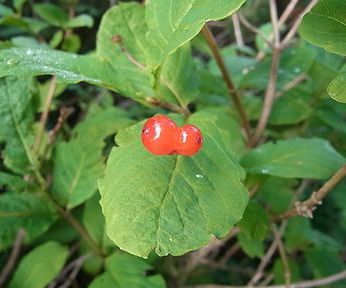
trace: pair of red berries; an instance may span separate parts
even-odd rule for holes
[[[175,154],[187,156],[191,156],[198,152],[202,146],[203,142],[203,138],[200,129],[193,125],[185,125],[181,127],[177,127],[176,123],[166,116],[162,115],[157,115],[147,120],[143,127],[141,137],[144,147],[153,154],[158,155],[173,155]]]

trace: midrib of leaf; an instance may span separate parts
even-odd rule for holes
[[[166,191],[164,192],[164,196],[158,208],[159,210],[159,214],[157,222],[156,241],[156,248],[159,247],[158,235],[160,230],[161,223],[161,212],[164,205],[166,201],[168,196],[171,192],[172,191],[171,186],[172,183],[175,177],[176,171],[178,164],[178,160],[183,156],[176,156],[175,159],[176,157],[174,164],[169,180]]]

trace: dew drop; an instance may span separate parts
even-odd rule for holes
[[[201,178],[205,177],[204,176],[200,174],[196,174],[195,177],[200,179]]]
[[[11,59],[7,60],[6,64],[7,62],[7,65],[12,66],[16,65],[17,64],[17,60],[13,58],[9,58]]]

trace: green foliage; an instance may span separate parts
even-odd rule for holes
[[[277,176],[287,178],[304,178],[325,179],[329,177],[346,162],[345,158],[338,153],[334,149],[327,141],[320,139],[304,139],[299,138],[295,139],[277,141],[277,143],[267,143],[253,150],[241,158],[241,163],[249,173],[262,174]]]
[[[31,241],[38,236],[47,230],[54,220],[56,216],[54,214],[50,206],[46,202],[45,200],[37,196],[28,193],[16,194],[13,193],[9,194],[4,194],[0,196],[0,223],[1,227],[0,234],[0,251],[8,247],[12,244],[17,233],[20,228],[24,228],[26,232],[26,240]]]
[[[39,246],[32,250],[24,256],[15,272],[13,277],[9,285],[10,288],[18,288],[22,287],[33,288],[41,288],[46,287],[47,284],[57,276],[60,270],[63,266],[68,256],[68,249],[56,242],[47,242]]]
[[[153,268],[143,260],[135,257],[131,255],[122,253],[118,253],[113,255],[106,259],[106,272],[94,280],[88,288],[97,288],[102,287],[106,288],[110,287],[123,288],[129,287],[150,288],[148,287],[158,288],[165,287],[163,279],[160,275],[155,275],[145,276],[145,273]]]
[[[346,3],[340,0],[322,0],[312,10],[311,12],[304,16],[303,22],[300,27],[300,33],[305,39],[314,44],[322,47],[331,52],[340,54],[346,56],[346,47],[344,39],[346,31]],[[334,99],[340,102],[346,103],[346,93],[345,95],[346,85],[345,74],[341,74],[329,84],[328,91],[329,95]]]
[[[162,256],[169,254],[179,255],[200,247],[208,242],[213,234],[217,237],[224,237],[230,228],[240,219],[247,203],[248,195],[241,181],[244,175],[234,155],[229,148],[230,136],[218,122],[217,116],[203,112],[198,112],[189,118],[189,123],[199,126],[205,136],[204,149],[194,157],[172,156],[166,156],[158,157],[147,152],[141,147],[139,137],[141,128],[140,124],[123,131],[117,136],[116,141],[120,148],[114,148],[110,155],[105,173],[105,178],[100,182],[101,202],[106,220],[108,235],[120,248],[133,254],[145,257],[154,249],[156,253]],[[132,168],[128,170],[122,169],[125,164]],[[127,181],[122,181],[125,176]]]

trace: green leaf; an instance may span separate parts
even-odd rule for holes
[[[282,260],[278,258],[279,259],[275,259],[273,271],[274,269],[274,278],[275,284],[280,284],[285,283],[285,269]],[[296,260],[294,259],[289,258],[288,261],[288,265],[290,270],[290,274],[291,282],[298,282],[300,278],[300,265],[296,265]]]
[[[109,272],[106,272],[102,274],[94,279],[88,287],[89,288],[117,288],[119,287],[116,281]]]
[[[272,212],[277,214],[282,213],[286,211],[290,208],[291,201],[294,194],[294,189],[297,185],[297,181],[290,179],[281,178],[275,177],[268,177],[265,181],[260,187],[256,194],[256,198],[268,209]]]
[[[346,3],[342,0],[320,0],[316,6],[308,13],[303,18],[299,31],[301,36],[306,40],[331,52],[346,55],[346,45],[345,41],[346,29]]]
[[[269,119],[269,123],[273,125],[287,125],[296,124],[301,122],[307,119],[312,115],[313,111],[311,107],[310,101],[310,97],[309,93],[297,87],[282,95],[274,104],[273,107],[272,112]]]
[[[107,258],[106,263],[106,269],[112,276],[115,280],[118,285],[117,287],[122,288],[134,287],[143,288],[161,288],[165,287],[165,283],[161,275],[155,275],[145,276],[146,272],[153,268],[144,260],[134,256],[128,254],[122,253],[117,253]]]
[[[68,256],[68,248],[63,246],[56,242],[48,242],[35,248],[28,253],[24,257],[21,261],[11,281],[10,280],[9,288],[19,288],[23,287],[30,288],[41,288],[46,287],[46,285],[56,277],[59,272],[63,267],[66,260]]]
[[[238,233],[237,236],[237,238],[242,249],[248,256],[252,258],[255,257],[262,257],[264,254],[264,243],[263,241],[255,240],[251,238],[249,238],[246,234],[242,233]]]
[[[75,128],[75,137],[68,142],[63,142],[57,145],[54,156],[54,160],[53,183],[52,192],[59,202],[68,207],[72,208],[82,203],[93,195],[97,188],[97,181],[102,175],[104,166],[102,156],[102,150],[104,146],[104,138],[116,132],[118,129],[128,125],[132,122],[115,108],[110,108],[93,115]]]
[[[253,240],[261,241],[265,239],[269,230],[269,217],[263,207],[254,200],[250,201],[245,211],[245,213],[241,221],[237,224],[242,232],[249,238]]]
[[[19,229],[22,228],[26,230],[26,240],[29,242],[47,230],[54,220],[55,218],[51,208],[46,201],[34,195],[27,193],[15,194],[17,193],[7,193],[0,196],[0,224],[1,228],[0,233],[0,251],[12,245],[15,237]]]
[[[180,48],[174,53],[167,57],[167,59],[164,64],[160,77],[161,87],[159,92],[165,94],[159,98],[161,98],[168,102],[176,103],[183,107],[187,107],[187,104],[196,98],[199,92],[197,86],[197,79],[195,71],[195,67],[191,53],[191,49],[189,43]]]
[[[0,142],[5,142],[4,157],[4,161],[6,166],[15,172],[23,174],[28,172],[29,164],[29,157],[31,157],[34,162],[30,147],[33,143],[32,126],[34,120],[35,106],[34,98],[35,88],[32,79],[3,78],[4,79],[0,79],[0,121],[2,124],[0,127]]]
[[[0,172],[0,187],[7,192],[9,191],[14,192],[22,192],[27,186],[27,182],[22,178],[16,175],[10,174],[4,172]]]
[[[104,59],[90,55],[91,56],[79,56],[75,54],[52,50],[42,49],[29,49],[11,48],[13,49],[0,50],[0,77],[8,75],[15,75],[20,77],[24,77],[40,75],[57,75],[60,82],[71,83],[77,83],[83,81],[115,91],[141,102],[148,96],[153,96],[153,91],[151,87],[148,75],[144,72],[128,67],[128,63],[123,64],[114,62],[114,67]]]
[[[219,20],[225,18],[235,12],[246,0],[201,0],[197,2],[193,0],[171,0],[168,2],[164,0],[150,0],[146,2],[146,19],[149,31],[147,35],[147,39],[151,45],[151,52],[148,56],[150,65],[155,68],[161,65],[167,56],[186,43],[198,34],[206,22],[212,20]]]
[[[140,141],[140,134],[142,123],[121,131],[115,140],[120,147],[113,149],[108,160],[105,176],[100,182],[101,204],[106,220],[107,233],[117,246],[126,251],[145,258],[153,249],[161,256],[169,254],[179,255],[198,248],[208,243],[212,236],[221,237],[225,236],[229,230],[241,217],[247,204],[248,194],[241,182],[244,177],[243,171],[239,165],[235,156],[230,150],[231,136],[224,126],[224,122],[218,120],[217,115],[204,112],[198,112],[190,117],[188,122],[196,125],[201,129],[204,136],[204,146],[200,152],[193,157],[173,156],[155,156],[145,151]]]
[[[58,6],[55,5],[50,3],[44,3],[40,4],[35,4],[33,7],[34,12],[40,17],[47,22],[52,25],[60,27],[64,27],[64,26],[68,20],[68,16],[66,12]]]
[[[75,17],[70,20],[65,24],[63,25],[67,28],[73,28],[86,27],[90,28],[93,27],[94,22],[92,17],[89,15],[85,14],[81,14],[76,17]]]
[[[294,139],[277,141],[276,143],[267,143],[251,151],[242,157],[241,163],[249,173],[258,174],[264,174],[287,178],[301,178],[324,179],[328,178],[340,168],[346,162],[345,158],[338,153],[326,140],[315,138],[308,139],[296,138]]]
[[[97,193],[85,203],[83,214],[83,223],[85,227],[88,231],[91,236],[99,245],[105,249],[114,246],[106,233],[105,224],[105,220],[101,208],[99,201],[101,196]]]
[[[328,93],[330,96],[330,97],[339,102],[346,103],[346,73],[342,73],[344,74],[341,74],[332,81],[329,85],[327,89]]]
[[[14,14],[14,12],[11,8],[0,3],[0,16],[10,16]]]
[[[316,278],[323,278],[342,271],[344,270],[346,266],[340,256],[336,253],[328,250],[324,248],[315,248],[305,252],[304,255]],[[345,287],[346,281],[344,280],[333,284],[333,287],[338,288]],[[331,287],[329,286],[323,286],[326,287]]]

